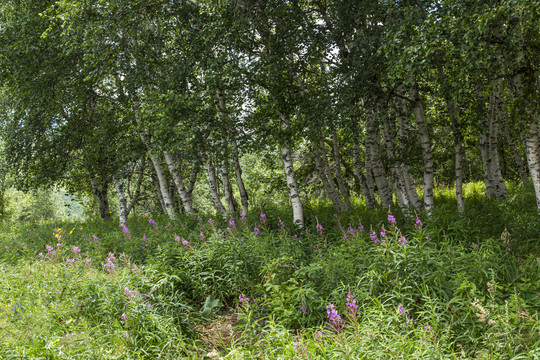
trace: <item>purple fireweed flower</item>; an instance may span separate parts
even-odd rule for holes
[[[143,241],[146,241],[147,240],[147,236],[145,235],[143,235]]]
[[[212,225],[214,224],[214,220],[211,218],[209,218],[208,222],[211,226]]]
[[[66,258],[66,262],[67,264],[71,264],[75,262],[75,260],[74,259]]]
[[[394,225],[396,224],[396,220],[394,216],[392,214],[388,214],[388,221],[390,224],[394,224]]]
[[[370,236],[371,240],[376,244],[378,244],[380,241],[377,236],[376,232],[372,230],[371,229]]]
[[[259,235],[260,233],[260,229],[257,227],[255,227],[254,230],[255,235]]]
[[[342,320],[339,314],[335,308],[334,304],[331,304],[327,305],[327,313],[329,322],[335,330],[339,330],[340,329],[342,324]]]
[[[125,235],[129,235],[130,232],[128,228],[124,223],[122,226],[123,232]]]
[[[203,242],[204,241],[206,240],[206,239],[204,234],[202,233],[204,232],[200,232],[199,236]]]
[[[177,243],[179,243],[181,239],[180,238],[177,234],[174,239]]]
[[[384,229],[380,232],[381,238],[384,238],[386,234],[386,233]]]
[[[239,296],[239,301],[242,303],[249,303],[250,299],[246,297],[244,297],[241,293]]]
[[[279,227],[283,229],[285,226],[284,222],[279,218],[278,225]]]
[[[98,241],[98,239],[97,235],[93,235],[93,239],[94,241]]]
[[[322,225],[318,223],[317,222],[316,229],[317,233],[321,233],[322,234],[324,230]]]
[[[350,227],[348,229],[349,234],[350,233],[354,233],[355,231],[356,230]]]
[[[423,223],[422,222],[418,217],[417,215],[415,225],[416,230],[417,229],[421,229],[423,227]]]
[[[246,219],[246,214],[242,213],[240,213],[240,216],[243,221],[247,220]]]
[[[189,246],[190,244],[190,242],[182,238],[182,244],[185,246]]]
[[[61,243],[57,243],[57,247],[59,248],[63,245]]]
[[[235,222],[233,222],[235,221],[231,219],[229,222],[229,224],[231,228],[235,228],[236,226]]]
[[[202,220],[203,219],[199,216],[197,216],[197,220],[201,222]]]
[[[399,314],[401,315],[405,314],[405,310],[402,304],[399,304],[398,309]]]
[[[128,319],[128,315],[124,313],[121,315],[121,319],[123,320],[127,320]]]
[[[74,246],[73,245],[72,250],[75,255],[77,255],[81,252],[80,248],[76,247],[78,246]]]
[[[88,258],[84,260],[84,263],[88,265],[90,265],[91,261],[92,260]]]
[[[111,260],[112,259],[108,259],[108,260],[104,265],[104,266],[108,272],[110,272],[114,271],[114,270],[116,266]]]
[[[264,222],[263,223],[267,221],[267,218],[265,214],[261,212],[260,215],[260,222]]]
[[[306,314],[307,310],[305,306],[303,304],[302,306],[301,304],[300,309],[303,314]]]
[[[149,219],[149,223],[150,225],[155,227],[156,225],[155,221],[153,219]]]
[[[400,236],[398,240],[398,242],[400,245],[404,245],[407,241],[407,240],[404,236]]]
[[[360,231],[364,231],[364,228],[361,224],[358,228]]]
[[[354,299],[354,296],[350,293],[350,289],[349,292],[347,296],[347,300],[346,307],[347,311],[350,315],[355,316],[358,310],[358,306],[356,303],[356,299]]]
[[[41,257],[44,257],[44,255],[41,251],[38,255]]]
[[[48,245],[47,244],[46,248],[48,252],[48,254],[54,253],[54,250],[52,246]]]

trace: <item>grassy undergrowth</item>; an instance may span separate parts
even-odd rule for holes
[[[540,248],[540,218],[536,212],[533,193],[526,189],[511,187],[508,203],[485,201],[480,188],[470,185],[467,195],[467,214],[456,214],[450,190],[439,189],[436,210],[429,218],[424,214],[406,216],[399,210],[359,210],[338,216],[328,207],[306,206],[308,232],[299,235],[289,225],[288,209],[268,206],[244,219],[221,220],[202,215],[195,219],[184,218],[171,224],[165,218],[133,217],[124,230],[111,222],[19,224],[0,224],[0,358],[83,359],[191,358],[236,359],[413,359],[540,359]],[[218,333],[211,342],[205,329],[224,321],[232,328],[228,334]]]

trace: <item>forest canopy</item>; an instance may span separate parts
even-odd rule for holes
[[[317,195],[329,200],[338,213],[351,209],[351,196],[362,196],[367,207],[379,206],[431,211],[436,205],[432,192],[436,183],[455,186],[458,210],[464,212],[463,182],[483,180],[487,197],[503,200],[507,195],[506,180],[533,187],[540,210],[540,143],[539,132],[540,2],[520,0],[477,1],[440,1],[310,0],[303,1],[203,0],[179,1],[141,0],[98,1],[4,0],[0,6],[0,90],[4,179],[7,175],[17,187],[29,189],[60,184],[71,192],[94,196],[102,219],[110,217],[109,194],[116,190],[121,225],[139,200],[151,198],[155,208],[174,219],[178,213],[194,214],[199,210],[193,199],[194,188],[205,192],[223,218],[249,213],[249,193],[259,179],[245,179],[245,167],[281,166],[280,172],[273,172],[272,191],[287,193],[296,227],[304,227],[303,200]]]

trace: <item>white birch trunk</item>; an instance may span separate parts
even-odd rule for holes
[[[119,222],[120,226],[126,225],[128,213],[127,212],[127,202],[122,182],[118,180],[116,176],[113,176],[113,180],[117,193],[119,201]]]
[[[411,90],[411,96],[413,101],[412,106],[417,126],[419,131],[424,165],[424,205],[429,215],[434,206],[434,197],[433,193],[434,179],[434,163],[432,154],[430,137],[426,122],[424,109],[416,87],[414,86]]]
[[[392,190],[388,182],[382,160],[378,144],[380,135],[379,136],[378,125],[374,118],[374,114],[370,113],[367,117],[368,121],[366,139],[366,151],[369,155],[369,161],[373,175],[379,194],[381,205],[385,208],[390,207],[393,203],[393,197]]]
[[[535,193],[536,201],[538,210],[540,214],[540,131],[538,123],[539,121],[535,108],[531,108],[531,104],[526,104],[523,119],[524,131],[522,131],[521,135],[524,146],[529,172]],[[523,75],[515,77],[514,82],[517,92],[521,98],[525,98],[523,79],[522,80]],[[537,90],[540,91],[540,83],[538,79],[534,79],[537,85]]]
[[[205,159],[207,166],[208,177],[211,196],[215,206],[218,211],[224,219],[227,219],[228,217],[227,211],[223,205],[220,198],[217,187],[217,182],[216,171],[214,166],[209,156],[205,153],[203,153],[202,156]]]
[[[396,134],[394,134],[390,128],[389,119],[383,119],[382,124],[383,136],[386,146],[386,152],[391,164],[391,176],[395,185],[396,195],[400,206],[404,211],[407,214],[411,204],[405,187],[400,165],[395,155],[396,143]]]
[[[159,183],[155,169],[153,163],[150,161],[151,176],[155,186],[156,194],[158,201],[161,206],[162,210],[164,214],[167,214],[167,209],[165,206],[162,195]]]
[[[153,165],[158,181],[165,209],[167,214],[170,219],[176,219],[176,215],[173,202],[170,195],[169,190],[168,183],[165,174],[161,165],[158,158],[155,155],[151,154],[149,156],[150,160]]]
[[[461,213],[465,213],[465,206],[463,194],[463,185],[462,162],[463,158],[462,139],[461,132],[456,118],[454,102],[450,99],[448,95],[445,95],[445,99],[453,134],[454,140],[455,166],[456,195],[458,211]],[[446,85],[446,79],[443,67],[441,62],[437,63],[440,81],[444,88]]]
[[[526,156],[532,183],[535,191],[536,201],[539,212],[540,210],[540,134],[537,120],[534,117],[527,126],[526,130],[522,133],[523,141],[525,146]]]
[[[180,197],[181,203],[185,211],[189,215],[194,215],[194,211],[193,209],[191,200],[186,191],[183,178],[181,173],[177,162],[174,157],[171,153],[167,151],[163,151],[164,157],[175,185],[178,193]]]
[[[398,123],[399,145],[399,150],[402,154],[406,154],[407,150],[406,145],[410,143],[410,131],[407,116],[407,111],[405,102],[401,99],[397,99]],[[404,186],[407,192],[409,200],[413,207],[417,210],[423,209],[423,204],[416,190],[416,186],[412,174],[410,165],[406,163],[402,163],[401,166],[403,176]]]
[[[247,216],[249,208],[249,199],[248,194],[245,188],[242,176],[242,171],[239,159],[238,148],[236,140],[232,140],[232,146],[234,162],[234,166],[235,174],[240,195],[243,215]]]
[[[334,207],[337,212],[341,212],[345,210],[345,205],[342,201],[333,182],[329,181],[323,167],[321,159],[321,154],[318,147],[316,142],[313,142],[313,152],[315,164],[320,179],[321,179],[323,186],[331,201]]]
[[[235,215],[237,208],[237,204],[235,200],[232,192],[232,188],[229,175],[228,164],[228,153],[227,149],[228,145],[224,139],[222,146],[221,152],[221,156],[222,156],[220,169],[225,198],[229,211],[229,215]]]
[[[304,225],[303,206],[300,198],[297,184],[294,169],[291,151],[289,145],[288,137],[285,134],[282,140],[280,147],[281,158],[283,163],[288,190],[293,212],[293,221],[296,228],[303,229]],[[290,125],[289,122],[289,114],[282,112],[279,113],[281,124],[281,129],[286,133]]]
[[[489,123],[489,155],[491,159],[491,167],[495,190],[495,194],[498,200],[504,200],[507,196],[507,189],[502,175],[498,152],[498,121],[499,117],[498,115],[501,109],[500,88],[499,84],[496,84],[496,89],[493,93],[494,110]]]

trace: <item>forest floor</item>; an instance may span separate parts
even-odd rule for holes
[[[252,213],[246,218],[222,220],[203,215],[170,223],[166,218],[145,216],[131,218],[124,230],[112,221],[18,223],[3,222],[0,226],[0,359],[180,359],[539,359],[540,355],[540,223],[532,191],[513,186],[506,202],[487,201],[480,191],[469,190],[466,214],[457,214],[450,189],[437,191],[437,208],[430,217],[423,214],[405,216],[398,208],[389,214],[387,209],[368,210],[358,204],[352,212],[337,215],[327,206],[306,205],[306,232],[292,230],[288,208],[275,206]]]

